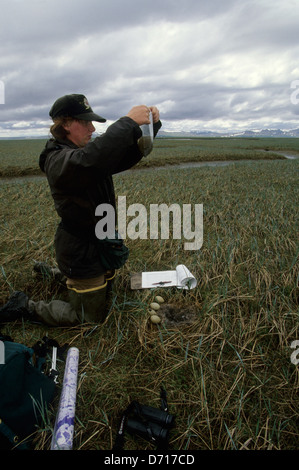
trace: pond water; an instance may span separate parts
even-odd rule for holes
[[[180,169],[189,168],[193,168],[209,166],[214,167],[221,167],[228,166],[233,164],[246,163],[271,162],[280,161],[284,160],[271,160],[267,159],[263,160],[262,159],[258,160],[248,159],[250,160],[245,160],[240,160],[215,161],[193,162],[187,162],[170,165],[171,164],[161,166],[153,167],[147,167],[135,169],[130,169],[125,171],[124,173],[138,171],[145,171],[155,169],[160,169],[158,170],[164,169],[166,170],[178,168]],[[287,159],[291,160],[299,158],[299,155],[292,154],[288,153],[278,153],[283,156]]]
[[[188,168],[195,168],[208,166],[215,167],[223,167],[228,166],[233,164],[248,163],[269,162],[282,161],[284,160],[229,160],[227,161],[216,161],[194,162],[188,162],[171,165],[167,165],[154,167],[146,167],[135,169],[130,169],[123,172],[122,174],[142,171],[157,170],[181,169]],[[0,185],[18,183],[43,181],[46,177],[42,175],[24,175],[26,176],[14,177],[8,177],[0,178]],[[291,160],[298,159],[299,155],[288,153],[280,153],[280,155],[284,156],[286,159]]]

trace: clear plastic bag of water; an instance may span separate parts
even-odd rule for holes
[[[142,131],[142,135],[138,141],[138,145],[140,150],[144,157],[145,157],[150,154],[153,148],[153,142],[154,138],[153,129],[153,119],[151,111],[149,116],[150,124],[145,124],[140,126],[140,127]]]

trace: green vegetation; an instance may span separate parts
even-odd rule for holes
[[[288,139],[284,138],[211,138],[173,139],[162,138],[156,139],[154,149],[150,156],[144,159],[139,163],[138,167],[150,167],[163,165],[167,164],[171,165],[180,162],[189,162],[235,160],[249,160],[266,159],[264,160],[282,159],[281,152],[286,152],[299,153],[299,140],[295,138]],[[41,174],[38,164],[38,158],[47,140],[37,139],[32,140],[0,140],[0,177],[4,177],[28,175]]]
[[[226,161],[229,160],[270,160],[283,158],[280,153],[283,151],[292,151],[299,154],[299,143],[297,139],[279,139],[221,138],[163,139],[156,139],[154,150],[149,159],[143,159],[139,166],[157,166],[165,164],[171,165],[180,162]]]
[[[127,205],[138,202],[147,207],[152,203],[204,204],[204,243],[199,252],[183,251],[184,240],[126,240],[131,254],[126,266],[119,271],[112,297],[112,305],[106,323],[95,328],[90,325],[72,328],[52,328],[20,322],[5,325],[1,331],[30,346],[47,333],[61,344],[67,343],[80,349],[75,449],[111,449],[117,432],[120,414],[133,399],[159,408],[160,385],[164,385],[167,391],[170,412],[176,415],[176,424],[171,433],[170,450],[215,449],[244,449],[257,450],[298,448],[298,404],[299,366],[291,362],[291,343],[298,338],[298,160],[240,162],[224,167],[160,170],[154,169],[114,176],[117,194],[127,196]],[[33,299],[65,298],[65,291],[50,280],[34,278],[32,272],[34,260],[55,264],[53,238],[58,221],[46,181],[42,180],[17,184],[0,184],[1,271],[0,304],[4,303],[13,290],[23,290]],[[247,153],[260,152],[271,155],[274,151],[299,151],[297,139],[199,139],[194,141],[159,139],[153,157],[171,161],[200,156],[218,160],[221,155],[248,158]],[[198,287],[189,292],[169,288],[135,291],[130,290],[130,274],[142,270],[159,270],[172,269],[183,262],[198,279]],[[178,313],[195,312],[192,322],[155,325],[149,322],[148,306],[156,294],[163,295],[167,304],[175,305]],[[44,427],[37,432],[35,440],[36,449],[48,449],[56,411],[54,406]],[[127,436],[125,449],[155,449],[149,442]],[[33,166],[32,156],[23,164]]]
[[[41,172],[38,165],[38,158],[43,148],[46,140],[33,139],[31,140],[0,140],[0,176],[2,177],[19,176],[33,174],[40,174]]]

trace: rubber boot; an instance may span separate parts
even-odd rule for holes
[[[111,271],[113,270],[106,272],[105,278],[107,283],[107,288],[106,295],[108,296],[112,291],[114,283],[114,280],[116,276],[116,272],[115,270]]]
[[[88,322],[89,323],[103,323],[107,315],[106,301],[107,283],[95,290],[81,291],[69,288],[68,291],[69,295],[70,303],[72,307],[77,313],[79,322],[82,323]]]
[[[11,296],[7,302],[0,310],[0,323],[15,321],[15,320],[23,318],[23,319],[28,320],[32,319],[33,316],[29,309],[29,299],[25,293],[19,291],[15,291]]]

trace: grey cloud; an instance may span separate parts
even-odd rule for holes
[[[0,105],[0,125],[1,129],[28,121],[30,126],[42,129],[49,118],[48,111],[54,100],[63,94],[79,92],[86,94],[93,108],[112,121],[128,111],[131,106],[141,103],[161,105],[161,115],[167,124],[189,121],[199,126],[214,126],[216,122],[231,123],[237,127],[268,122],[284,122],[288,127],[296,124],[297,108],[290,103],[290,81],[299,78],[296,13],[299,9],[297,3],[277,0],[209,1],[188,0],[184,1],[170,0],[143,2],[135,0],[87,0],[79,3],[72,0],[29,0],[25,1],[11,0],[2,7],[0,22],[0,79],[5,85],[5,104]]]

